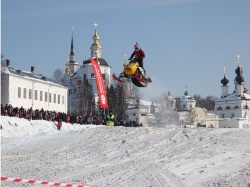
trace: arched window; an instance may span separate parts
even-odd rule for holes
[[[217,110],[222,110],[222,107],[218,107]]]
[[[226,110],[231,110],[231,108],[232,107],[228,106],[227,105]]]
[[[239,106],[235,106],[234,109],[239,109]]]

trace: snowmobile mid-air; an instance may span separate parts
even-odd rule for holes
[[[113,74],[113,78],[117,81],[120,82],[124,82],[124,79],[131,79],[132,83],[138,87],[147,87],[148,83],[150,83],[152,82],[150,77],[146,75],[145,70],[141,67],[139,67],[139,63],[136,60],[136,58],[133,58],[128,64],[124,63],[123,68],[123,72],[121,73],[120,74],[118,78],[115,74]]]

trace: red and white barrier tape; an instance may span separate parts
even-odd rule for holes
[[[66,183],[56,182],[42,181],[31,179],[14,178],[11,177],[1,176],[1,181],[6,181],[19,182],[23,183],[36,184],[47,185],[56,186],[73,187],[96,187],[98,186],[82,185],[72,184]]]

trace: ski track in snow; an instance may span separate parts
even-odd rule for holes
[[[5,176],[67,183],[116,187],[190,187],[211,187],[246,186],[250,181],[250,129],[221,129],[187,128],[140,127],[134,128],[97,126],[99,127],[86,127],[75,124],[73,128],[70,124],[63,123],[62,131],[55,130],[53,122],[46,122],[46,125],[41,124],[44,122],[33,121],[26,124],[33,124],[30,128],[41,128],[34,133],[23,136],[16,136],[7,135],[15,130],[21,131],[22,124],[16,120],[17,126],[10,125],[6,119],[2,117],[1,144],[1,175]],[[36,187],[45,185],[33,185],[9,182],[4,181],[1,185],[6,187],[27,186],[32,186]],[[50,132],[42,128],[51,128]]]

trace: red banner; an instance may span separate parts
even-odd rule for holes
[[[96,81],[96,84],[98,92],[100,108],[108,108],[108,102],[106,94],[106,89],[103,78],[102,74],[100,70],[100,68],[98,64],[95,59],[91,58],[90,61],[91,59],[92,66],[93,68]]]

